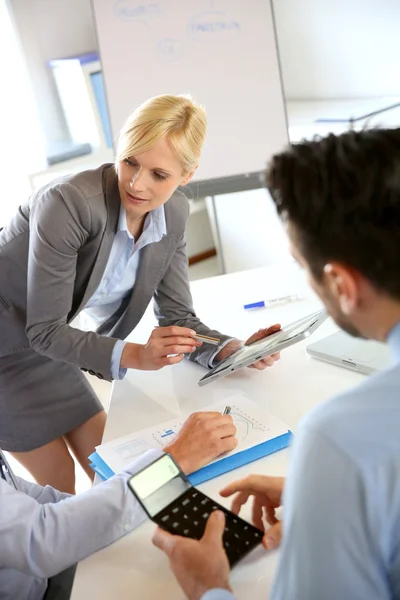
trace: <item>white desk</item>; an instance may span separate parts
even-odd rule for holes
[[[288,100],[286,104],[288,123],[289,138],[292,143],[299,142],[304,139],[312,139],[315,135],[325,136],[331,133],[338,135],[350,130],[350,120],[355,118],[352,128],[359,131],[364,128],[381,127],[394,128],[400,126],[400,96],[391,97],[312,100]],[[368,114],[372,115],[365,118],[357,118]]]
[[[187,362],[156,372],[130,372],[124,380],[114,384],[110,409],[106,427],[105,441],[170,418],[180,413],[190,412],[237,393],[241,394],[257,403],[268,413],[272,413],[284,421],[291,429],[295,429],[301,417],[317,404],[329,396],[342,391],[359,382],[363,376],[344,369],[313,360],[306,354],[304,342],[285,350],[279,363],[263,372],[246,369],[200,388],[196,384],[204,370],[199,366]],[[285,324],[314,310],[318,301],[306,285],[294,262],[281,266],[268,267],[194,282],[192,288],[196,309],[206,323],[243,338],[258,328],[278,321]],[[148,522],[112,546],[83,561],[78,568],[71,600],[108,600],[116,598],[120,600],[180,600],[184,597],[169,570],[166,557],[151,545],[151,537],[155,526]],[[277,552],[266,554],[260,547],[233,570],[231,579],[234,591],[240,600],[266,600],[276,566]],[[253,472],[271,474],[285,474],[287,467],[288,451],[284,450],[201,485],[203,491],[229,507],[229,503],[219,497],[218,492],[227,482]],[[270,309],[263,309],[246,312],[242,307],[243,303],[300,291],[306,296],[306,300]],[[146,339],[154,321],[149,310],[131,338],[137,340]],[[336,328],[329,320],[314,335],[313,339],[325,336]]]

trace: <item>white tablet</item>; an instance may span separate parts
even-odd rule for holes
[[[320,310],[285,327],[281,330],[261,340],[239,349],[234,353],[219,363],[204,376],[199,380],[198,385],[202,386],[214,380],[227,375],[233,372],[248,366],[264,358],[282,350],[306,338],[314,332],[325,320],[328,316],[324,310]]]

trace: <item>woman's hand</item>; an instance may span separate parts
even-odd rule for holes
[[[124,348],[121,359],[121,368],[132,368],[140,370],[158,370],[165,366],[179,363],[184,358],[184,354],[192,352],[203,343],[194,338],[196,331],[187,328],[176,326],[171,326],[167,327],[158,327],[154,329],[147,343],[143,345],[141,344],[127,343]]]
[[[276,548],[280,543],[282,534],[281,523],[276,516],[276,509],[281,506],[281,502],[285,479],[281,477],[272,477],[256,475],[250,475],[244,479],[236,481],[226,487],[220,492],[221,496],[226,497],[236,494],[232,504],[232,512],[239,514],[241,508],[247,501],[251,497],[253,497],[252,518],[254,525],[265,532],[264,517],[271,527],[266,532],[263,539],[263,545],[270,550]]]
[[[274,333],[278,332],[281,328],[280,324],[276,324],[264,329],[261,329],[256,332],[245,341],[244,345],[249,345],[256,341],[263,339]],[[216,355],[215,360],[219,362],[231,355],[242,346],[242,342],[239,340],[232,340]],[[274,362],[280,359],[280,353],[278,352],[267,357],[249,366],[254,369],[262,370],[269,366],[273,366]]]

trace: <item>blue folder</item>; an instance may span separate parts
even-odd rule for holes
[[[285,448],[290,444],[292,438],[292,434],[289,430],[288,432],[279,436],[248,449],[229,456],[204,467],[191,474],[188,478],[192,485],[198,485],[230,471]],[[115,473],[96,452],[89,456],[93,470],[104,480],[109,478]]]
[[[93,470],[100,476],[102,480],[107,480],[115,474],[113,470],[109,467],[105,461],[99,456],[97,452],[93,452],[89,457],[90,462],[91,461],[90,465]]]

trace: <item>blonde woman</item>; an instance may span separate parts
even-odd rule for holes
[[[178,188],[188,183],[197,168],[206,132],[205,112],[187,97],[164,95],[149,100],[134,111],[123,128],[118,143],[115,164],[105,164],[96,169],[58,179],[39,190],[0,233],[0,447],[11,452],[42,485],[49,484],[62,491],[74,493],[74,466],[70,450],[91,477],[87,457],[101,441],[106,415],[82,372],[86,371],[106,380],[122,378],[127,369],[156,369],[180,362],[185,354],[206,367],[230,354],[238,343],[207,327],[196,317],[190,295],[184,237],[185,224],[189,213],[188,200]],[[152,298],[160,327],[155,329],[145,345],[122,342],[138,323]],[[234,428],[229,420],[213,413],[209,416],[220,434],[218,453],[226,451],[234,442]],[[217,350],[194,339],[195,332],[219,337],[223,343]],[[92,324],[91,332],[78,329],[70,324],[79,314]],[[271,359],[258,365],[261,369],[271,363]],[[263,331],[255,334],[258,339],[269,332]]]

